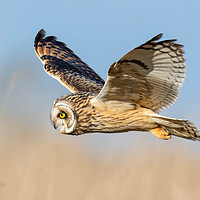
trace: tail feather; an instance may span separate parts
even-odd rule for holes
[[[197,129],[193,123],[187,120],[177,119],[170,118],[159,115],[154,115],[156,116],[152,116],[152,119],[157,123],[166,131],[172,135],[180,137],[187,139],[193,140],[197,140],[200,141],[200,133],[198,129]]]

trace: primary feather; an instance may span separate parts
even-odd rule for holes
[[[73,51],[67,47],[66,47],[65,43],[58,41],[55,36],[50,36],[45,38],[45,32],[42,28],[35,37],[34,46],[35,51],[40,60],[43,62],[45,71],[51,76],[56,79],[62,84],[66,87],[73,92],[82,92],[80,91],[89,92],[96,92],[100,91],[103,86],[104,82],[98,74],[93,70],[84,62],[76,55],[75,55]]]
[[[142,45],[134,49],[121,58],[120,60],[112,65],[108,71],[108,75],[107,80],[103,88],[98,96],[97,95],[96,101],[111,101],[116,100],[126,102],[134,102],[142,106],[150,109],[157,112],[170,105],[175,102],[179,94],[179,89],[184,79],[185,75],[185,63],[184,52],[182,49],[182,45],[175,43],[176,40],[167,40],[158,42],[157,40],[161,38],[162,34],[158,35]]]

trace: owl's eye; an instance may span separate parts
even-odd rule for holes
[[[62,112],[61,111],[58,115],[59,118],[64,119],[67,117],[66,113]]]

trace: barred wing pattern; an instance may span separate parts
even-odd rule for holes
[[[131,103],[136,103],[142,106],[150,109],[157,112],[170,105],[175,102],[178,96],[180,86],[181,86],[185,76],[185,59],[183,55],[185,53],[182,49],[182,45],[175,43],[176,40],[168,40],[157,42],[162,36],[162,34],[159,34],[147,42],[131,51],[121,58],[118,62],[113,64],[108,71],[108,75],[107,80],[103,88],[96,98],[95,102],[120,101]]]
[[[37,55],[44,65],[45,71],[51,76],[56,79],[62,84],[66,87],[73,92],[99,92],[104,84],[104,80],[93,70],[76,55],[75,55],[73,51],[67,47],[64,43],[57,40],[55,36],[50,36],[45,38],[45,32],[42,28],[38,33],[35,39],[34,44],[34,48]]]

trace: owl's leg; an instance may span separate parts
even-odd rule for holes
[[[157,128],[151,129],[150,132],[155,136],[160,139],[165,139],[166,140],[171,138],[171,137],[170,133],[166,132],[163,128],[159,127]]]

